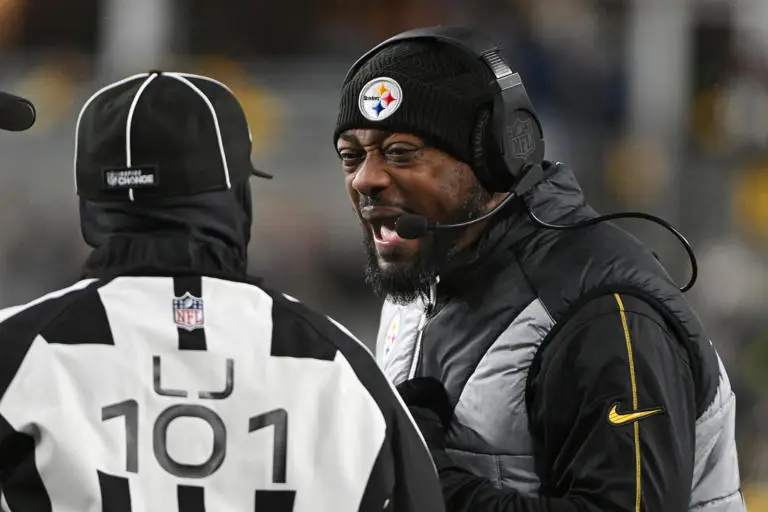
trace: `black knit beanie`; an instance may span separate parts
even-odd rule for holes
[[[333,142],[335,146],[340,134],[346,130],[358,128],[372,128],[395,132],[410,133],[421,137],[429,144],[466,163],[472,164],[472,139],[481,109],[492,102],[493,90],[490,85],[494,78],[492,72],[478,59],[451,45],[434,41],[403,41],[386,46],[364,63],[342,88],[340,105]]]

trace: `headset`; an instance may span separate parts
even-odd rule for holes
[[[466,227],[486,220],[502,210],[513,198],[519,197],[531,220],[541,228],[556,230],[577,229],[620,218],[641,218],[658,224],[671,232],[682,244],[691,261],[691,276],[687,284],[679,289],[684,293],[692,288],[697,278],[698,268],[695,253],[686,238],[670,223],[658,217],[643,212],[623,212],[604,215],[567,225],[548,223],[539,219],[525,202],[521,196],[544,178],[543,170],[545,147],[542,125],[518,73],[514,72],[501,55],[499,46],[464,26],[436,26],[405,31],[386,40],[369,50],[354,63],[347,73],[344,83],[348,83],[366,62],[383,48],[396,43],[415,40],[439,42],[453,47],[478,60],[492,72],[494,79],[488,84],[493,96],[490,108],[480,109],[472,136],[472,167],[480,184],[487,190],[494,193],[510,193],[507,197],[487,213],[467,221],[458,223],[428,222],[424,216],[407,213],[400,216],[396,223],[396,231],[402,238],[411,239],[421,238],[431,231]]]
[[[489,85],[494,94],[492,108],[480,111],[472,137],[473,168],[480,183],[490,192],[508,192],[513,189],[518,195],[523,193],[543,177],[542,166],[545,146],[541,124],[519,74],[514,72],[501,56],[499,47],[466,27],[456,26],[439,26],[409,30],[384,41],[370,50],[357,60],[347,73],[344,83],[348,82],[367,61],[384,47],[400,42],[412,40],[432,40],[450,45],[483,62],[490,70],[495,78]]]

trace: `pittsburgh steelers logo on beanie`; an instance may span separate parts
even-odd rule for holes
[[[372,121],[380,121],[385,119],[392,115],[401,106],[403,99],[402,89],[395,79],[384,77],[378,77],[368,82],[362,89],[359,96],[358,103],[360,111],[365,118]]]
[[[448,44],[434,41],[401,41],[384,47],[362,64],[343,84],[333,142],[335,148],[340,134],[351,129],[374,129],[382,131],[409,133],[421,137],[428,145],[439,149],[461,161],[470,163],[474,160],[472,140],[481,106],[488,106],[493,98],[489,84],[495,79],[492,72],[477,58]]]

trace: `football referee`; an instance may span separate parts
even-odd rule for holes
[[[86,102],[77,120],[74,173],[84,239],[94,249],[85,264],[82,281],[0,314],[0,509],[10,511],[317,512],[394,511],[442,512],[441,487],[430,455],[410,416],[366,349],[341,325],[246,275],[247,254],[252,222],[250,176],[271,177],[252,168],[250,131],[238,100],[224,84],[191,74],[152,72],[126,78],[101,89]],[[15,130],[22,124],[3,124]]]

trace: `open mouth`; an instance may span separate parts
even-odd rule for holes
[[[390,218],[374,220],[370,222],[374,237],[376,241],[384,243],[395,243],[403,239],[396,233],[396,220],[395,216]]]
[[[375,242],[380,245],[388,245],[402,242],[405,240],[399,236],[396,231],[396,221],[403,213],[402,209],[391,207],[375,207],[369,206],[362,209],[361,214],[371,228]]]

